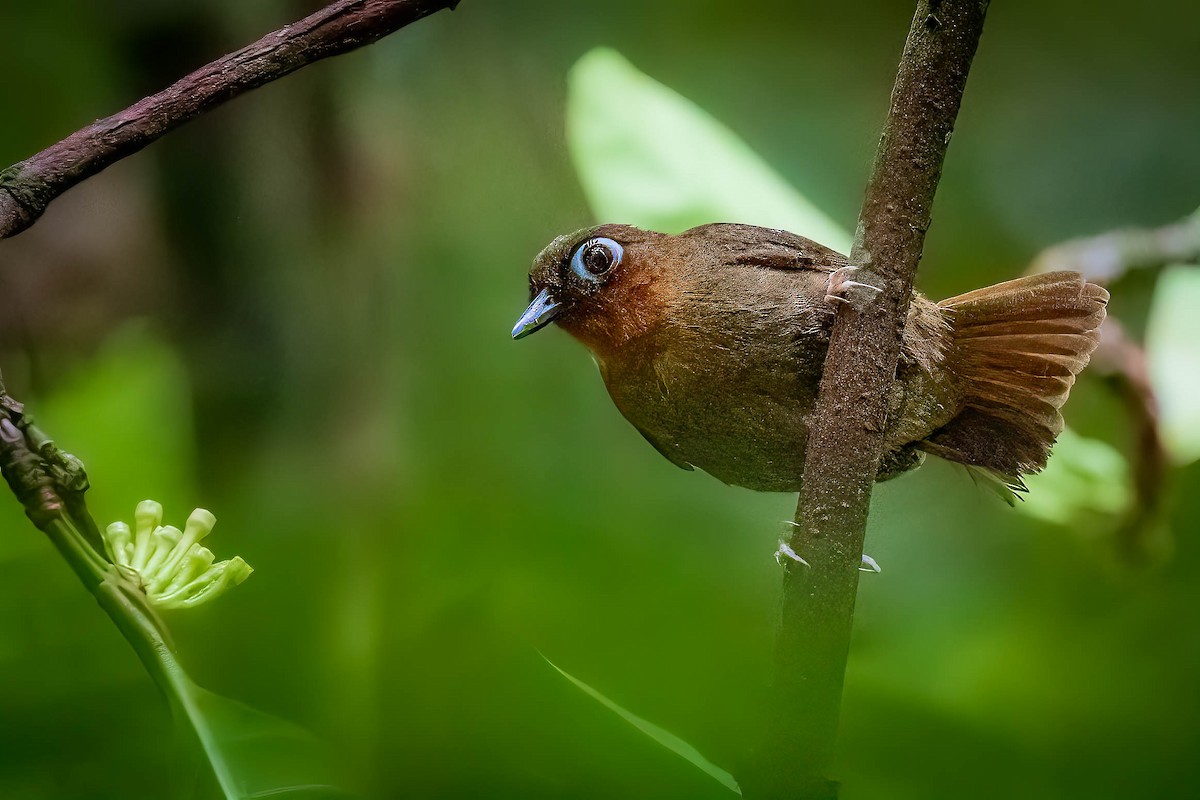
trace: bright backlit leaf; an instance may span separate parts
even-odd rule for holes
[[[1193,266],[1175,266],[1164,270],[1157,282],[1146,334],[1146,346],[1151,379],[1159,403],[1161,431],[1164,443],[1173,459],[1180,464],[1191,463],[1200,457],[1200,370],[1200,316],[1196,310],[1200,305],[1200,270]]]
[[[596,49],[583,56],[570,72],[566,133],[574,162],[593,211],[600,221],[627,223],[664,232],[678,232],[707,222],[740,222],[795,231],[844,253],[849,251],[852,236],[788,184],[739,137],[687,99],[638,71],[621,55],[609,49]]]

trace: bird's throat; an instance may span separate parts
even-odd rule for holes
[[[648,276],[638,276],[638,280],[625,280],[610,286],[603,296],[588,299],[579,307],[561,316],[557,324],[584,344],[599,359],[612,356],[632,341],[652,332],[662,323],[670,306],[663,294],[664,285]]]

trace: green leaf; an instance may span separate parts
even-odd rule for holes
[[[1196,400],[1200,395],[1200,314],[1195,313],[1200,304],[1200,270],[1193,266],[1173,266],[1164,270],[1157,281],[1146,333],[1146,347],[1150,376],[1159,405],[1161,431],[1164,444],[1173,459],[1180,464],[1190,463],[1200,458],[1200,404]]]
[[[605,696],[598,691],[560,668],[543,655],[548,664],[585,693],[632,725],[647,736],[661,745],[689,762],[734,793],[741,795],[741,789],[731,774],[709,761],[694,747],[677,736],[629,711]]]
[[[676,232],[708,222],[740,222],[795,231],[842,252],[848,252],[852,237],[780,177],[739,137],[687,99],[638,71],[616,51],[598,48],[583,56],[570,71],[567,116],[567,137],[573,160],[594,213],[603,222],[622,222],[665,232]]]

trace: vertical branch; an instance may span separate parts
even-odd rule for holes
[[[795,529],[788,545],[808,563],[786,562],[776,668],[764,744],[753,774],[743,784],[750,797],[836,797],[838,786],[827,777],[836,735],[870,496],[878,467],[899,353],[901,333],[945,155],[985,17],[988,0],[919,0],[898,70],[889,112],[864,198],[851,258],[882,291],[878,301],[862,312],[843,306],[835,321],[809,437]]]

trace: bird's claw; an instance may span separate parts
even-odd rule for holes
[[[778,564],[782,565],[784,557],[810,568],[810,563],[797,553],[788,543],[786,539],[780,539],[778,548],[774,554],[774,558]],[[878,563],[870,556],[864,553],[861,557],[859,571],[866,572],[881,573],[881,569]],[[784,520],[783,525],[799,528],[800,526],[797,522],[790,520]]]
[[[794,561],[807,567],[812,566],[802,557],[784,540],[780,540],[778,549],[774,554],[775,561],[782,566],[784,556]]]
[[[849,305],[857,311],[863,311],[873,302],[877,299],[882,290],[878,287],[859,281],[853,280],[861,268],[857,266],[849,265],[834,270],[829,276],[825,298],[826,303],[833,304],[843,303]]]

